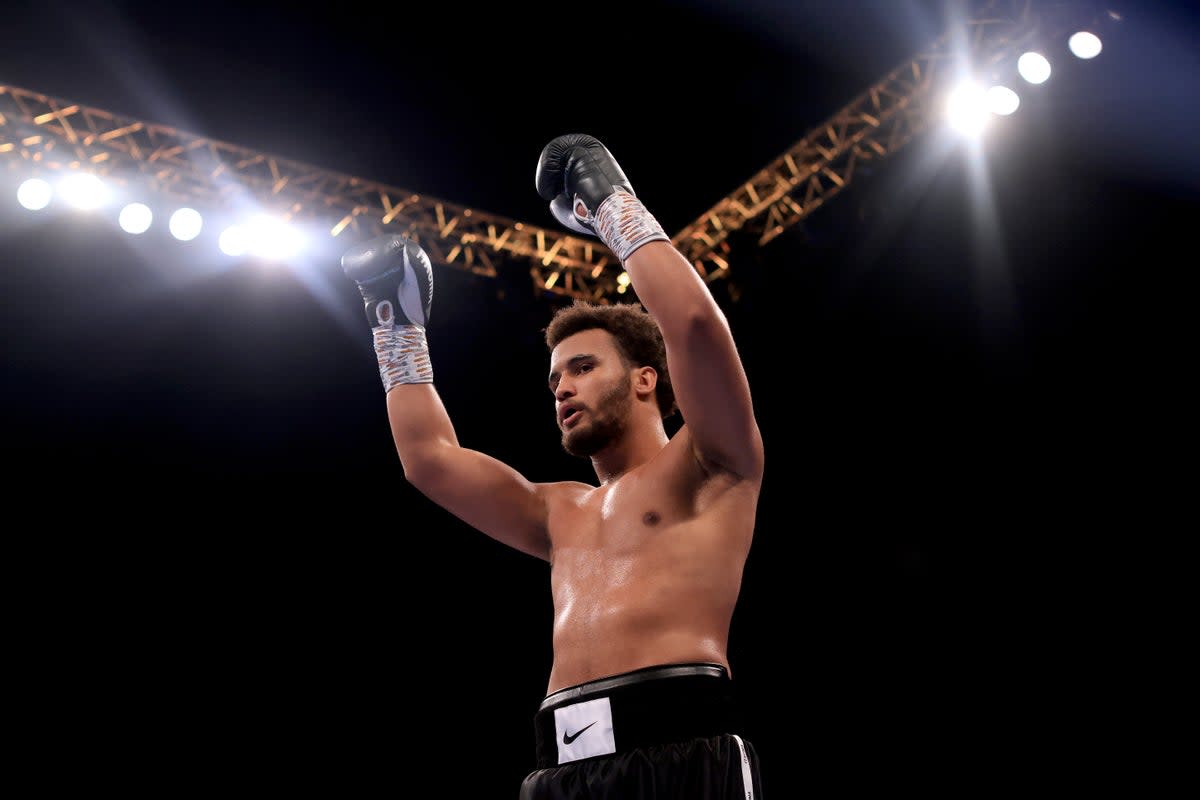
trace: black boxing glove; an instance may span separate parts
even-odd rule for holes
[[[351,248],[340,258],[343,271],[357,284],[364,299],[366,315],[370,326],[416,325],[425,328],[431,309],[433,286],[433,273],[429,257],[422,248],[405,235],[383,235]]]
[[[428,255],[417,243],[402,235],[383,235],[351,248],[340,258],[343,271],[356,283],[363,298],[366,316],[374,336],[374,344],[385,393],[396,385],[408,383],[432,383],[432,373],[425,332],[431,310],[433,287],[433,271]]]
[[[622,262],[639,247],[651,241],[670,241],[664,230],[636,196],[631,183],[613,156],[599,140],[585,134],[566,134],[556,138],[544,147],[539,157],[535,174],[535,185],[541,197],[549,202],[552,215],[568,229],[601,239]]]

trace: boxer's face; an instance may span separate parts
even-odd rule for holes
[[[634,398],[631,370],[623,360],[612,336],[606,330],[590,329],[572,335],[561,341],[552,352],[549,385],[555,396],[558,425],[562,434],[562,447],[571,455],[589,457],[600,452],[624,433],[627,429]]]

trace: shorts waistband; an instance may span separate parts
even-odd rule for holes
[[[625,752],[647,746],[738,732],[738,713],[732,683],[725,668],[721,664],[696,663],[654,666],[591,681],[551,693],[542,701],[534,718],[536,757],[539,770],[578,760]]]
[[[568,703],[590,698],[621,687],[664,678],[702,675],[719,678],[727,678],[727,672],[721,664],[697,663],[695,664],[678,664],[649,667],[595,680],[556,691],[547,696],[540,705],[539,710],[546,710]]]

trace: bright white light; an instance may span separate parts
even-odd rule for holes
[[[1068,43],[1069,48],[1073,54],[1082,59],[1090,59],[1098,55],[1101,51],[1101,43],[1099,38],[1095,35],[1087,31],[1080,31],[1075,33],[1069,38]]]
[[[199,235],[202,225],[201,214],[192,208],[185,207],[179,209],[173,213],[169,221],[169,229],[173,236],[182,241],[189,241]]]
[[[1019,97],[1016,92],[1007,87],[998,85],[987,89],[986,102],[988,110],[995,114],[1007,116],[1015,112],[1019,106]]]
[[[283,221],[271,217],[261,216],[254,219],[249,226],[249,244],[251,253],[258,257],[270,260],[285,260],[299,252],[305,242],[299,232]]]
[[[18,202],[25,208],[31,210],[39,210],[45,208],[50,202],[52,191],[48,182],[39,178],[31,178],[23,182],[19,187],[17,193]]]
[[[968,82],[958,86],[947,96],[946,113],[947,120],[953,129],[968,135],[978,134],[986,124],[989,116],[986,93],[976,84]]]
[[[59,185],[60,192],[68,204],[75,208],[83,210],[89,210],[97,208],[104,204],[108,197],[108,191],[103,182],[96,176],[90,173],[72,173],[63,178]]]
[[[142,234],[150,227],[153,217],[151,209],[142,203],[130,203],[121,210],[118,220],[121,228],[129,234]]]
[[[1028,82],[1032,84],[1041,84],[1049,78],[1052,69],[1047,59],[1039,53],[1033,52],[1027,52],[1019,57],[1017,64],[1019,74]]]
[[[244,226],[234,225],[224,230],[220,235],[218,241],[219,247],[224,254],[234,257],[244,255],[249,247],[249,232]]]

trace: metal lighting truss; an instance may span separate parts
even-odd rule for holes
[[[0,84],[0,154],[40,169],[83,169],[121,182],[147,182],[152,189],[193,202],[228,204],[245,197],[289,219],[325,221],[332,235],[407,232],[421,242],[434,262],[491,277],[516,270],[527,271],[537,291],[607,303],[624,290],[621,264],[600,241],[567,235],[425,194],[329,170],[10,85]],[[954,26],[926,50],[897,67],[674,236],[673,242],[709,283],[729,273],[731,232],[745,229],[766,244],[850,185],[859,163],[888,157],[923,131],[935,117],[934,98],[964,58],[976,69],[1012,60],[1033,38],[1069,24],[1076,3],[1042,4],[1039,11],[1031,0],[990,0],[970,4],[962,24]]]

